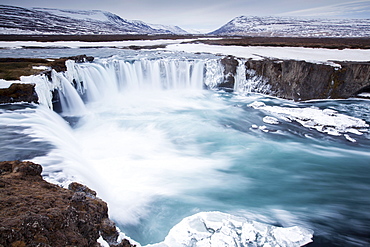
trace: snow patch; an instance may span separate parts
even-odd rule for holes
[[[32,66],[32,69],[39,70],[48,70],[51,68],[47,66]]]
[[[147,247],[167,247],[184,246],[205,247],[220,246],[224,247],[245,246],[283,246],[290,247],[301,246],[306,244],[312,242],[313,231],[297,226],[283,228],[261,223],[243,218],[220,212],[202,212],[186,218],[172,228],[163,242],[151,245],[147,245]]]

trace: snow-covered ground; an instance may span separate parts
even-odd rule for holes
[[[329,64],[334,65],[333,61],[370,61],[370,49],[345,49],[341,50],[337,49],[313,48],[295,47],[276,47],[254,46],[225,46],[217,45],[195,44],[171,44],[166,47],[166,50],[175,51],[194,52],[201,52],[224,55],[232,55],[240,58],[253,59],[274,58],[284,60],[303,60],[308,62]]]
[[[161,45],[176,44],[184,42],[189,42],[197,39],[188,39],[168,40],[161,39],[157,40],[151,40],[121,41],[99,42],[94,42],[72,41],[64,41],[48,42],[26,41],[0,41],[0,48],[14,49],[27,47],[48,48],[61,48],[59,47],[67,48],[71,48],[94,47],[105,47],[120,48],[132,46],[150,46]]]
[[[158,50],[187,52],[192,53],[206,53],[224,55],[232,55],[236,57],[248,59],[256,59],[271,58],[285,60],[301,60],[309,62],[336,65],[334,61],[356,61],[361,62],[370,61],[370,49],[335,49],[315,48],[293,47],[277,47],[255,46],[229,46],[198,44],[189,44],[183,43],[198,40],[196,39],[179,39],[175,40],[148,40],[126,41],[98,42],[67,41],[49,42],[23,41],[0,41],[0,48],[7,49],[14,49],[27,47],[50,48],[58,48],[62,47],[67,48],[105,47],[116,48],[122,48],[132,46],[149,46],[166,45],[166,48],[160,48]],[[209,39],[219,39],[217,38],[206,38]]]

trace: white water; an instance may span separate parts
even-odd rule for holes
[[[185,217],[203,211],[221,211],[258,221],[290,227],[295,225],[310,228],[334,241],[346,241],[351,244],[367,241],[360,233],[367,230],[366,222],[370,217],[366,209],[370,202],[363,198],[370,187],[366,176],[370,159],[368,152],[368,131],[364,130],[363,135],[346,132],[347,137],[356,139],[357,143],[353,144],[344,136],[333,136],[314,131],[302,125],[286,120],[286,116],[275,116],[273,109],[302,109],[301,113],[312,106],[251,94],[252,87],[242,79],[246,73],[240,65],[237,76],[238,94],[203,90],[204,85],[213,89],[222,78],[222,70],[217,59],[164,58],[160,59],[116,59],[112,58],[86,64],[67,63],[68,71],[64,74],[53,74],[53,84],[49,88],[59,88],[63,111],[62,115],[72,121],[77,115],[79,122],[71,129],[58,115],[41,105],[27,114],[22,110],[1,114],[4,125],[28,127],[24,132],[54,145],[54,149],[46,156],[38,156],[32,159],[44,166],[44,175],[48,180],[65,185],[74,180],[84,183],[98,192],[98,196],[108,202],[111,216],[128,235],[143,244],[162,242],[169,230]],[[333,102],[311,103],[322,109],[333,108],[342,112],[345,119],[368,117],[370,107],[366,101],[342,102]],[[337,218],[342,222],[351,220],[355,222],[355,233],[347,240]],[[252,105],[272,105],[276,108],[264,107],[260,109]],[[271,117],[279,118],[278,123],[270,124]],[[45,102],[51,98],[45,92]],[[360,120],[361,128],[368,128]]]

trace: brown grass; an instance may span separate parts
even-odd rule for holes
[[[20,76],[24,76],[38,74],[42,71],[34,69],[33,70],[33,66],[49,66],[50,62],[48,60],[44,59],[40,59],[8,58],[0,58],[0,77],[1,79],[10,80],[19,80]]]

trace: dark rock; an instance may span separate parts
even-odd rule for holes
[[[251,59],[246,62],[246,68],[253,71],[252,75],[247,75],[247,80],[254,76],[258,76],[270,86],[269,94],[275,96],[288,99],[292,99],[297,101],[302,100],[318,99],[339,98],[347,98],[355,96],[360,92],[370,92],[370,62],[335,62],[341,65],[341,68],[323,64],[319,64],[293,60],[273,60],[268,58],[261,60],[253,60]],[[233,69],[228,67],[232,66],[236,67],[235,63],[226,63],[225,71],[228,70],[230,75],[233,75]],[[234,84],[233,80],[228,80],[226,85],[219,85],[223,87],[233,88]]]
[[[14,83],[9,86],[9,88],[4,88],[0,89],[0,103],[12,103],[19,102],[38,103],[38,98],[37,94],[35,90],[35,85],[33,84],[19,83]]]
[[[0,246],[99,246],[97,240],[101,233],[104,239],[112,246],[133,246],[127,241],[117,242],[118,234],[116,230],[115,225],[108,217],[108,211],[107,204],[98,198],[92,198],[86,195],[96,195],[96,193],[85,186],[76,183],[70,186],[74,191],[73,191],[45,182],[40,175],[42,170],[41,166],[30,162],[10,161],[0,162]]]
[[[51,62],[51,68],[58,72],[66,71],[67,69],[65,63],[68,60],[72,60],[76,62],[77,63],[92,62],[94,59],[94,57],[85,55],[76,55],[78,56],[64,57]]]
[[[18,173],[24,176],[41,176],[42,169],[41,165],[32,163],[33,162],[26,162],[14,161],[16,162],[12,162],[12,169],[13,173]]]
[[[91,198],[95,199],[96,197],[96,192],[93,190],[92,190],[86,186],[76,182],[71,182],[73,183],[69,184],[68,189],[74,192],[81,192],[85,193],[85,195]]]
[[[220,85],[219,83],[219,87],[229,88],[233,88],[234,87],[236,71],[237,70],[238,62],[236,58],[232,56],[227,56],[221,59],[221,64],[223,65],[224,69],[224,76],[223,81]]]
[[[117,244],[116,241],[118,237],[119,234],[118,233],[116,230],[116,226],[114,222],[108,218],[106,218],[102,221],[101,228],[101,233],[102,237],[106,240],[108,244],[112,245]]]

